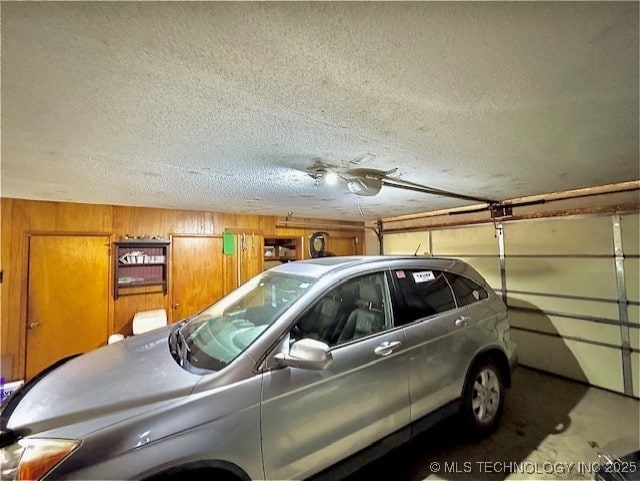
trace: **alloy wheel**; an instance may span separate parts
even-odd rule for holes
[[[475,379],[472,390],[471,403],[472,410],[477,420],[482,423],[490,423],[496,415],[498,411],[500,403],[500,383],[497,375],[491,368],[485,368],[478,373]]]

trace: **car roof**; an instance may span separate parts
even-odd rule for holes
[[[273,268],[274,271],[318,278],[352,268],[361,267],[363,271],[372,268],[379,267],[383,268],[394,267],[401,267],[410,268],[414,266],[418,268],[429,268],[462,271],[468,266],[462,261],[450,258],[440,258],[420,256],[335,256],[329,257],[317,258],[292,262]]]

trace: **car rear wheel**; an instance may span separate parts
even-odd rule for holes
[[[501,371],[493,360],[486,360],[478,363],[473,367],[468,378],[464,394],[462,412],[473,436],[484,437],[496,430],[503,408],[504,394],[504,388]]]

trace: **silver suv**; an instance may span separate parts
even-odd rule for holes
[[[342,476],[357,463],[405,441],[448,415],[459,413],[477,435],[487,435],[496,427],[503,407],[504,391],[516,360],[515,345],[510,338],[506,307],[475,270],[457,259],[382,257],[335,257],[290,263],[265,271],[191,319],[56,363],[14,393],[3,405],[1,416],[1,479],[214,479],[295,479]]]

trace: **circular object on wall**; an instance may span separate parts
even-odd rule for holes
[[[324,232],[314,232],[309,239],[309,253],[312,258],[324,257],[326,250],[326,237],[328,234]]]

